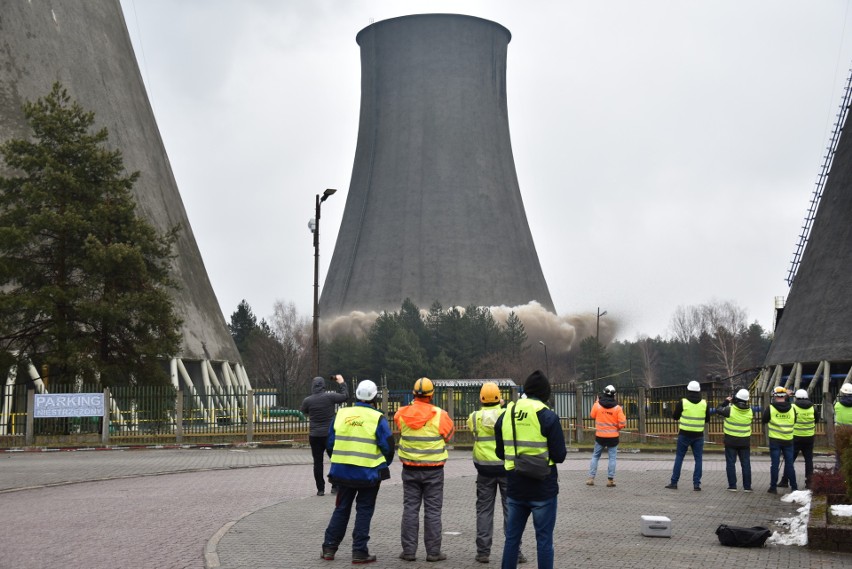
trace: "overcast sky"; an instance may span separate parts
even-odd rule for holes
[[[666,337],[676,307],[732,300],[768,330],[772,325],[774,296],[787,296],[786,275],[842,97],[852,57],[849,3],[842,0],[548,1],[122,0],[126,20],[165,146],[208,273],[226,319],[245,298],[259,318],[270,316],[275,300],[292,301],[306,317],[312,312],[313,244],[306,222],[314,215],[314,195],[330,187],[341,190],[322,205],[321,283],[328,266],[344,207],[355,152],[360,99],[360,54],[354,35],[372,22],[417,13],[460,13],[494,20],[511,30],[507,69],[509,121],[520,188],[542,268],[559,315],[571,315],[606,310],[621,339],[634,340],[638,334]]]

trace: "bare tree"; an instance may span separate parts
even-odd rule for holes
[[[659,352],[651,339],[647,337],[637,338],[637,346],[639,347],[642,365],[643,377],[643,382],[646,387],[655,387],[658,382],[658,371],[660,356]]]
[[[310,379],[308,375],[311,345],[311,323],[309,317],[299,315],[295,305],[292,301],[286,303],[282,301],[276,301],[273,308],[271,327],[275,336],[281,345],[284,361],[282,383],[291,386],[303,382],[307,384]]]
[[[693,340],[705,340],[713,357],[708,364],[709,371],[730,377],[747,364],[748,356],[747,317],[745,310],[731,301],[716,301],[706,304],[677,308],[672,318],[671,328],[675,339],[686,344]]]

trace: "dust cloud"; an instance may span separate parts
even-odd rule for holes
[[[596,334],[597,313],[582,313],[566,315],[557,315],[545,309],[536,300],[527,304],[518,306],[499,306],[489,307],[492,316],[501,326],[505,326],[508,316],[513,312],[519,317],[524,326],[528,339],[528,344],[533,345],[540,341],[545,343],[552,354],[563,354],[576,350],[582,340]],[[368,312],[354,311],[348,314],[321,320],[321,334],[325,337],[331,339],[342,335],[360,337],[365,336],[381,313],[373,311]],[[600,318],[599,339],[602,345],[608,345],[616,335],[619,322],[608,315]],[[421,309],[421,316],[425,317],[429,311]],[[464,308],[458,307],[459,312],[464,312]]]

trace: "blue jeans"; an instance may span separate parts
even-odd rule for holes
[[[726,471],[729,488],[737,488],[736,465],[737,459],[739,458],[742,474],[743,488],[750,491],[752,483],[751,478],[750,451],[750,447],[737,447],[725,446]]]
[[[557,495],[547,500],[537,501],[523,501],[507,498],[508,516],[501,568],[506,569],[516,569],[518,564],[518,558],[521,540],[528,518],[532,514],[536,537],[538,569],[554,569],[554,559],[553,532],[555,527],[557,508]]]
[[[617,446],[602,447],[596,440],[594,448],[589,470],[589,477],[594,478],[597,472],[598,462],[601,456],[603,449],[607,447],[608,455],[608,461],[607,474],[608,478],[612,479],[615,478],[617,454]]]
[[[336,506],[325,532],[323,547],[336,550],[345,535],[349,520],[353,503],[356,503],[356,517],[352,537],[353,541],[352,548],[353,553],[369,553],[368,548],[370,525],[375,509],[375,505],[380,485],[357,488],[340,485],[336,497]]]
[[[671,483],[676,485],[680,477],[682,466],[687,451],[691,446],[693,456],[695,463],[693,475],[693,486],[700,487],[702,472],[702,462],[704,441],[703,437],[691,438],[680,433],[677,440],[676,455],[671,479]]]
[[[771,463],[770,470],[770,488],[773,489],[777,487],[778,478],[780,467],[780,460],[782,453],[784,457],[784,476],[788,479],[791,490],[797,490],[797,486],[795,470],[793,466],[794,454],[794,448],[793,444],[782,446],[770,438],[769,441],[769,447]]]

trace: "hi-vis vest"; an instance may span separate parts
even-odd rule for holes
[[[475,464],[487,466],[503,466],[503,461],[497,457],[496,450],[496,440],[494,432],[494,426],[497,420],[503,413],[504,409],[497,407],[488,407],[471,413],[470,417],[471,429],[474,438],[473,455],[473,460]]]
[[[838,426],[852,426],[852,407],[848,407],[843,405],[837,400],[834,405],[835,417],[835,424]]]
[[[547,439],[541,434],[541,427],[536,413],[542,409],[549,408],[542,402],[535,399],[521,399],[514,403],[510,403],[507,407],[502,423],[501,431],[504,443],[505,470],[514,470],[515,444],[519,455],[528,455],[539,456],[548,460],[549,465],[555,464],[549,457]],[[516,439],[513,438],[511,417],[514,412]]]
[[[620,424],[618,416],[622,409],[619,404],[611,408],[606,408],[596,401],[592,407],[597,407],[597,411],[595,421],[595,437],[606,438],[614,438],[619,437],[619,427],[625,426]]]
[[[448,453],[445,446],[445,442],[440,432],[441,409],[433,405],[434,415],[421,429],[412,429],[405,422],[401,420],[401,433],[398,450],[398,455],[401,460],[409,463],[442,464],[448,459]]]
[[[684,431],[703,432],[705,427],[705,421],[707,405],[706,400],[702,400],[698,403],[693,403],[684,398],[682,401],[683,409],[679,422],[679,428]]]
[[[768,424],[768,430],[767,435],[771,438],[778,440],[792,440],[795,421],[795,412],[791,405],[790,411],[784,412],[780,412],[774,406],[770,408],[770,421]]]
[[[753,412],[751,408],[743,409],[732,405],[730,408],[730,415],[724,419],[723,430],[724,434],[734,437],[739,437],[746,438],[751,436],[752,430]]]
[[[337,413],[334,424],[335,438],[331,462],[366,467],[374,467],[387,463],[376,441],[376,430],[382,413],[378,410],[363,406],[353,406],[340,409]]]
[[[792,406],[795,410],[794,436],[799,437],[811,437],[815,436],[815,414],[814,407],[803,408],[793,404]]]

